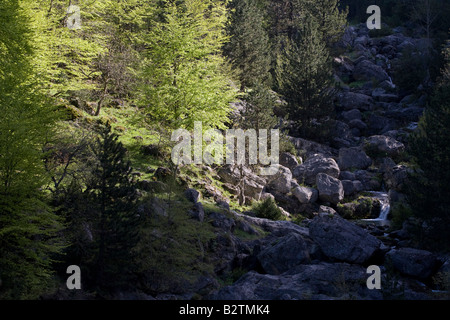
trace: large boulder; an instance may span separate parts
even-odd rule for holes
[[[316,189],[308,187],[302,186],[297,186],[292,190],[292,194],[299,200],[299,202],[303,204],[312,203],[316,202],[318,198],[318,192]]]
[[[374,152],[379,153],[379,155],[387,156],[392,157],[398,156],[403,153],[405,149],[405,145],[391,137],[382,135],[375,135],[370,137],[366,141],[366,152],[368,149]]]
[[[281,165],[278,165],[278,169],[276,174],[267,177],[268,186],[273,189],[285,194],[289,193],[291,189],[292,173],[290,169]]]
[[[353,78],[358,81],[371,81],[375,80],[379,83],[390,79],[389,75],[386,72],[381,66],[379,66],[368,60],[363,60],[357,64],[353,72]]]
[[[288,168],[292,170],[297,166],[299,165],[299,161],[297,159],[293,154],[286,152],[281,152],[279,160],[281,165]]]
[[[377,290],[369,290],[363,280],[367,279],[366,268],[361,266],[344,263],[322,263],[316,264],[300,265],[287,272],[280,275],[261,274],[251,271],[243,276],[236,282],[232,285],[223,288],[213,294],[209,298],[215,300],[303,300],[307,299],[320,300],[329,300],[335,298],[349,299],[349,293],[353,294],[353,298],[370,299],[382,299],[382,294]]]
[[[303,182],[307,184],[312,185],[316,182],[316,176],[320,173],[325,173],[330,176],[335,178],[339,177],[340,171],[339,167],[335,160],[329,157],[325,157],[320,154],[316,154],[311,157],[307,159],[304,163],[298,166],[294,170],[294,176],[299,182]]]
[[[399,192],[404,192],[407,185],[408,184],[409,172],[411,172],[411,169],[406,166],[402,165],[396,165],[396,166],[389,168],[384,174],[384,180],[386,184],[389,189],[393,189]]]
[[[357,109],[365,111],[369,111],[373,109],[373,101],[372,97],[361,93],[352,92],[348,91],[350,92],[343,92],[343,93],[339,95],[339,103],[344,110],[348,110]]]
[[[310,236],[320,247],[324,254],[331,259],[353,263],[362,264],[370,259],[380,247],[381,241],[367,232],[367,231],[351,222],[344,219],[336,215],[322,215],[314,218],[309,226]]]
[[[265,272],[269,274],[280,274],[285,272],[297,265],[308,263],[310,262],[310,258],[307,245],[302,236],[296,233],[292,233],[280,239],[276,238],[275,242],[269,244],[265,247],[262,250],[257,256],[260,263]]]
[[[369,167],[372,163],[372,161],[362,149],[355,147],[350,148],[340,148],[339,153],[338,163],[340,170],[355,169],[365,169]]]
[[[242,169],[237,166],[226,165],[219,169],[218,174],[222,182],[232,185],[237,186],[244,185],[244,196],[254,199],[259,200],[265,185],[266,181],[255,174],[248,168],[244,167]]]
[[[320,173],[317,175],[316,182],[317,186],[320,200],[325,202],[329,202],[333,204],[336,204],[340,202],[344,199],[344,189],[342,184],[340,180],[336,178],[330,176],[324,173]]]
[[[417,277],[423,279],[430,277],[433,272],[437,262],[436,257],[434,254],[428,251],[411,248],[401,248],[397,249],[393,249],[386,254],[387,259],[389,259],[394,267],[396,269],[402,273],[410,276]]]

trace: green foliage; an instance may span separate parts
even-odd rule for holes
[[[18,1],[10,0],[0,2],[0,93],[0,106],[1,110],[0,127],[0,277],[2,284],[0,291],[0,299],[36,299],[47,288],[52,274],[51,265],[55,256],[62,249],[62,240],[55,237],[62,227],[62,221],[54,213],[46,202],[45,194],[40,189],[44,182],[44,169],[42,161],[42,149],[44,140],[53,135],[52,126],[58,114],[42,93],[38,75],[33,65],[36,53],[32,40],[33,35],[27,12]]]
[[[281,220],[283,216],[282,212],[275,202],[272,198],[269,197],[263,201],[257,202],[253,205],[252,206],[252,210],[256,215],[256,216],[260,218],[264,218],[272,220]]]
[[[317,22],[310,18],[306,18],[298,38],[289,41],[285,48],[284,54],[285,60],[280,61],[279,67],[277,71],[277,77],[278,85],[288,104],[290,118],[298,124],[299,132],[302,136],[318,138],[317,134],[321,132],[324,127],[328,127],[326,123],[318,124],[316,123],[325,120],[334,110],[332,101],[334,94],[332,78],[332,66],[330,56],[325,44],[321,38]]]
[[[415,92],[418,86],[423,83],[427,76],[428,70],[428,66],[430,62],[430,57],[426,54],[422,52],[415,50],[406,49],[401,53],[403,54],[401,58],[395,66],[394,64],[394,73],[393,77],[395,82],[400,88],[406,92],[411,93]]]
[[[229,42],[225,44],[224,49],[225,54],[232,62],[234,68],[238,70],[239,77],[242,92],[247,87],[252,87],[258,84],[268,84],[270,75],[271,49],[268,34],[264,26],[264,12],[259,4],[257,0],[232,0],[228,9],[231,11],[229,22],[227,28],[227,33],[230,38]]]
[[[162,19],[153,18],[152,25],[145,39],[148,45],[147,54],[143,64],[142,78],[143,80],[141,101],[151,119],[155,122],[164,124],[167,128],[193,128],[194,121],[202,121],[205,129],[213,127],[223,128],[230,110],[229,103],[235,100],[237,91],[233,86],[228,76],[229,72],[227,64],[221,54],[221,49],[227,38],[224,31],[226,20],[226,8],[222,2],[210,0],[187,0],[180,4],[167,1],[163,1],[164,7],[158,8],[157,13]]]

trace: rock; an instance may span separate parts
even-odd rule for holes
[[[316,184],[318,189],[320,201],[329,202],[333,204],[336,204],[340,202],[344,199],[344,190],[341,181],[324,173],[318,173],[316,180]]]
[[[350,148],[343,148],[339,150],[339,154],[338,163],[340,170],[355,169],[365,169],[369,167],[372,163],[372,161],[362,149],[355,147]]]
[[[399,192],[403,192],[406,191],[405,188],[408,183],[409,174],[412,170],[409,168],[403,165],[397,165],[395,166],[390,168],[385,172],[384,177],[384,181],[386,182],[386,186],[390,189],[392,189]]]
[[[368,120],[368,134],[383,134],[388,131],[396,128],[397,126],[395,120],[376,114],[371,114]]]
[[[313,219],[309,226],[310,236],[320,247],[324,254],[329,258],[347,262],[361,264],[369,260],[380,247],[381,241],[371,235],[364,229],[336,215],[331,216],[318,216]]]
[[[382,135],[377,135],[369,137],[366,141],[366,152],[368,148],[372,150],[387,155],[385,156],[393,157],[398,156],[404,152],[405,148],[404,144],[390,137]]]
[[[292,170],[297,166],[299,165],[299,163],[296,157],[290,153],[286,152],[281,152],[279,160],[281,165],[288,168]]]
[[[171,170],[165,167],[158,167],[155,172],[154,175],[158,180],[164,180],[168,178],[168,177],[172,175],[172,174]]]
[[[348,171],[341,171],[340,174],[339,179],[342,180],[356,180],[356,178],[355,173]]]
[[[189,214],[192,218],[201,222],[203,222],[205,214],[203,206],[201,202],[196,202],[194,206],[194,210],[190,210],[189,213]]]
[[[342,112],[341,117],[342,115],[343,120],[349,122],[353,120],[361,120],[362,118],[362,114],[360,110],[356,109],[350,109],[352,110]]]
[[[433,272],[437,262],[436,258],[434,254],[428,251],[411,248],[401,248],[397,249],[393,249],[386,254],[386,258],[390,260],[395,269],[396,269],[402,273],[410,276],[417,277],[423,279],[430,277]]]
[[[276,275],[287,271],[297,265],[301,264],[310,263],[310,257],[307,249],[307,245],[304,239],[298,234],[293,233],[280,239],[276,237],[276,242],[269,244],[259,253],[257,257],[261,265],[265,272]]]
[[[319,215],[334,215],[338,213],[332,208],[327,206],[325,206],[321,205],[319,208]]]
[[[363,60],[356,65],[353,74],[354,79],[357,81],[370,81],[374,80],[379,83],[390,79],[385,70],[381,67],[368,60]]]
[[[242,168],[242,173],[240,168],[236,166],[229,165],[225,165],[219,169],[218,174],[222,182],[235,186],[239,186],[243,184],[244,188],[244,196],[257,200],[259,200],[266,181],[255,174],[249,169],[245,167]]]
[[[307,184],[312,185],[316,182],[316,178],[317,174],[321,173],[325,173],[330,176],[335,178],[339,177],[340,171],[339,166],[333,158],[327,158],[320,154],[316,154],[309,158],[302,164],[298,166],[294,169],[294,177],[296,177],[299,182],[303,182]]]
[[[341,182],[343,186],[344,190],[344,196],[350,196],[354,194],[355,194],[355,189],[353,181],[349,180],[342,180]]]
[[[169,188],[166,184],[160,181],[159,181],[140,180],[142,181],[138,181],[137,186],[140,189],[149,192],[154,193],[167,192]]]
[[[381,187],[381,180],[379,176],[375,173],[364,170],[358,170],[354,172],[355,176],[355,180],[357,180],[361,183],[363,190],[369,191],[374,190],[379,190]]]
[[[326,300],[340,298],[345,299],[349,299],[349,292],[354,294],[353,298],[376,299],[383,299],[379,290],[368,290],[365,281],[360,281],[367,278],[366,269],[360,266],[343,263],[321,263],[319,264],[300,265],[280,275],[261,274],[251,271],[243,276],[236,282],[232,285],[223,288],[208,297],[213,300],[277,300],[284,299],[303,300],[307,299],[316,300]]]
[[[351,120],[348,125],[349,125],[350,128],[356,128],[361,131],[365,131],[368,127],[363,121],[358,119],[353,119],[355,120]]]
[[[292,190],[292,194],[298,199],[300,203],[304,204],[309,203],[313,203],[317,201],[318,197],[318,192],[316,189],[308,187],[300,186],[298,186]]]
[[[216,212],[213,212],[209,214],[208,219],[209,219],[211,224],[215,227],[223,230],[229,232],[233,232],[236,225],[235,221],[231,218],[227,218],[224,214]]]
[[[365,111],[369,111],[373,109],[373,101],[372,97],[369,96],[361,93],[349,92],[344,92],[339,95],[339,104],[345,109],[343,110],[348,110],[357,109]]]
[[[191,188],[188,188],[184,193],[186,198],[190,201],[194,203],[197,203],[200,197],[200,193],[196,190]]]
[[[286,194],[290,192],[291,188],[292,174],[290,169],[281,165],[278,165],[278,170],[276,174],[271,176],[267,176],[268,184],[269,187]]]

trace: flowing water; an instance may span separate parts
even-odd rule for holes
[[[373,196],[372,197],[380,201],[381,206],[380,213],[379,217],[374,219],[362,219],[361,221],[369,223],[371,223],[382,226],[388,226],[390,222],[389,223],[388,217],[390,210],[390,203],[388,194],[385,192],[379,192],[373,191],[369,193]]]

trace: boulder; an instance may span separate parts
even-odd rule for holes
[[[342,114],[341,115],[343,120],[349,122],[353,120],[361,120],[362,118],[362,114],[360,110],[356,109],[350,109],[352,110],[342,112]]]
[[[365,281],[360,281],[367,278],[366,268],[357,265],[353,265],[345,263],[321,263],[317,264],[300,265],[281,275],[260,274],[254,271],[251,271],[243,276],[236,282],[232,285],[223,288],[213,294],[208,298],[214,300],[303,300],[307,299],[320,300],[327,300],[339,298],[349,299],[348,293],[356,294],[352,298],[369,299],[383,299],[379,290],[369,290],[366,285]]]
[[[369,111],[373,109],[373,101],[372,97],[369,96],[361,93],[349,92],[345,92],[339,95],[339,104],[345,109],[343,110],[348,110],[357,109],[365,111]]]
[[[390,79],[389,76],[383,68],[379,66],[368,60],[363,60],[356,65],[353,74],[354,79],[358,81],[370,81],[374,80],[379,83]]]
[[[412,170],[404,165],[397,165],[390,168],[385,172],[384,177],[384,181],[386,182],[386,186],[390,189],[392,189],[396,191],[401,192],[405,191],[405,187],[408,183],[409,172],[413,171]]]
[[[226,165],[219,169],[218,174],[222,182],[235,186],[244,185],[244,196],[254,199],[259,200],[266,181],[255,174],[248,168],[244,167],[243,166],[242,171],[238,166]]]
[[[350,196],[356,193],[353,181],[349,180],[342,180],[341,182],[343,186],[344,190],[344,196]]]
[[[380,247],[381,241],[367,232],[366,230],[336,215],[324,215],[315,217],[309,226],[310,236],[320,247],[323,252],[328,258],[352,263],[361,264],[369,260]]]
[[[428,251],[411,248],[400,248],[398,249],[393,249],[386,254],[387,259],[389,259],[394,267],[396,269],[402,273],[411,276],[420,278],[425,279],[431,276],[437,263],[436,256],[432,253]]]
[[[325,157],[320,154],[316,154],[311,157],[307,159],[304,163],[298,166],[294,170],[294,176],[299,182],[303,182],[307,184],[312,185],[316,182],[316,176],[320,173],[325,173],[330,176],[335,178],[339,177],[340,171],[339,166],[333,158]]]
[[[369,167],[372,163],[372,161],[362,149],[355,147],[350,148],[340,148],[339,153],[338,163],[340,170],[345,170],[353,168],[354,169],[365,169]]]
[[[197,203],[200,197],[200,193],[196,190],[191,188],[189,188],[185,191],[184,195],[185,193],[186,198],[190,201],[194,203]]]
[[[316,180],[316,184],[318,189],[320,201],[329,202],[333,204],[336,204],[340,202],[344,199],[344,189],[341,181],[324,173],[318,173]]]
[[[280,239],[276,238],[275,242],[271,243],[264,247],[257,257],[262,267],[266,273],[275,275],[283,273],[287,271],[296,265],[308,263],[310,262],[310,258],[306,242],[299,234],[294,233],[286,236]]]
[[[276,174],[267,177],[268,186],[273,189],[285,194],[289,193],[291,189],[292,173],[290,169],[281,165],[276,165],[278,166],[278,170]]]
[[[377,135],[369,137],[366,141],[366,151],[368,147],[371,151],[375,151],[384,155],[391,157],[399,156],[405,149],[405,145],[402,143],[390,137],[382,135]]]
[[[282,152],[280,155],[279,159],[280,165],[281,165],[288,168],[292,170],[297,166],[299,165],[299,163],[296,157],[290,153],[286,152]]]
[[[292,194],[298,199],[300,203],[304,204],[309,203],[313,203],[317,201],[318,197],[318,192],[316,189],[308,187],[302,186],[298,186],[292,190]]]
[[[319,208],[319,215],[334,215],[338,213],[332,208],[327,206],[325,206],[321,205]]]
[[[192,218],[201,222],[203,222],[205,214],[203,206],[201,202],[196,202],[194,206],[194,209],[189,211],[189,214]]]

